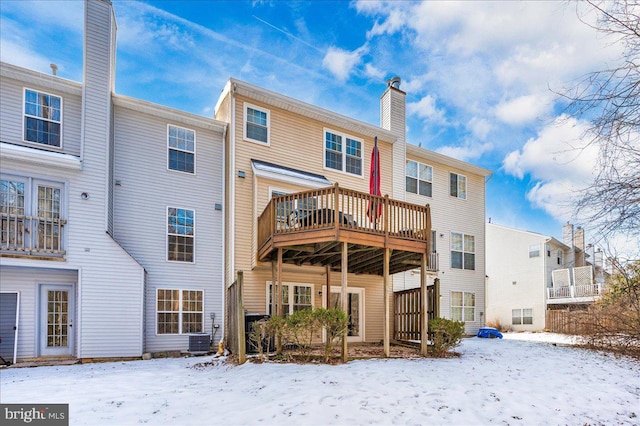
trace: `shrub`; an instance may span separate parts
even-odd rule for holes
[[[287,317],[286,318],[286,325],[287,335],[297,347],[304,358],[308,357],[309,349],[311,345],[314,333],[318,329],[319,325],[317,319],[313,314],[313,309],[304,309],[295,312]]]
[[[267,321],[267,332],[270,338],[272,337],[274,339],[276,347],[276,353],[281,356],[282,352],[282,344],[286,341],[287,323],[286,318],[278,316],[271,316]]]
[[[335,343],[341,342],[348,328],[348,315],[341,310],[335,308],[329,309],[319,308],[313,311],[313,316],[315,317],[319,327],[324,328],[326,333],[324,357],[325,362],[329,362],[329,357]]]
[[[434,355],[440,357],[442,357],[451,349],[458,346],[461,342],[464,331],[464,322],[451,320],[443,318],[436,318],[428,322],[429,335],[431,336],[432,344],[431,348]]]

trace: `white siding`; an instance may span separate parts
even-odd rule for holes
[[[547,273],[545,264],[549,263],[546,255],[545,244],[547,237],[539,234],[508,228],[493,224],[486,224],[487,242],[487,321],[498,321],[503,325],[511,326],[512,318],[512,309],[533,309],[533,325],[512,325],[514,330],[538,331],[544,329],[546,308],[545,299],[545,277]],[[529,257],[529,246],[537,244],[540,248],[540,255],[536,257]]]
[[[80,127],[81,91],[77,83],[66,81],[55,77],[24,70],[7,64],[3,63],[0,66],[0,123],[0,141],[15,144],[33,147],[79,156],[81,149]],[[63,103],[62,122],[61,149],[50,147],[44,145],[24,142],[23,120],[24,114],[24,88],[41,91],[61,97]]]
[[[12,267],[3,265],[0,269],[0,290],[4,292],[17,291],[19,295],[18,337],[17,352],[17,358],[20,360],[38,357],[38,331],[40,326],[37,322],[38,294],[40,284],[73,284],[77,290],[77,271],[60,269]]]
[[[188,346],[188,335],[156,335],[156,290],[160,288],[204,290],[204,332],[211,333],[212,324],[210,314],[215,313],[217,323],[221,325],[216,340],[222,337],[223,307],[222,302],[223,278],[223,212],[214,209],[215,204],[223,204],[223,157],[222,128],[215,130],[175,121],[183,116],[176,115],[174,120],[149,115],[127,108],[115,107],[115,180],[120,183],[115,189],[115,238],[147,270],[146,309],[146,351],[153,352],[175,350],[186,350]],[[195,263],[167,262],[167,206],[191,209],[195,211]],[[167,123],[195,130],[196,142],[196,174],[191,174],[167,170]]]

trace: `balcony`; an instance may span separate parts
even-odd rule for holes
[[[64,219],[0,213],[0,257],[25,257],[49,260],[63,260],[66,253],[63,246],[64,227],[66,223]]]
[[[601,283],[594,282],[593,268],[590,266],[560,269],[552,271],[553,284],[553,288],[547,288],[547,303],[552,304],[575,303],[585,303],[592,302],[601,296],[605,286]]]
[[[427,272],[436,272],[438,267],[437,253],[429,254],[431,234],[430,206],[422,206],[342,188],[337,185],[331,187],[278,196],[271,199],[258,219],[258,261],[274,261],[278,249],[282,249],[282,262],[299,265],[328,266],[335,270],[340,268],[342,243],[348,243],[348,273],[383,275],[385,249],[390,249],[389,275],[420,267],[424,253]]]

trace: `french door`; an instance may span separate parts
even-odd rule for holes
[[[352,342],[363,342],[365,337],[364,328],[365,323],[364,318],[364,288],[347,288],[347,314],[349,318],[347,337],[347,341]],[[341,287],[336,286],[332,286],[331,291],[329,308],[335,308],[342,309]],[[323,306],[326,306],[326,300],[323,296]],[[323,288],[323,295],[326,290],[325,285]]]

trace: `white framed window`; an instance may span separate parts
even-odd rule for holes
[[[203,332],[204,316],[204,292],[200,290],[170,289],[157,289],[156,293],[157,305],[156,303],[157,334],[177,334],[198,333]]]
[[[188,209],[172,207],[167,207],[167,261],[187,262],[194,263],[195,257],[195,211]]]
[[[295,283],[282,283],[282,288],[281,288],[283,304],[283,312],[285,315],[289,315],[297,311],[314,307],[313,301],[314,287],[312,284]],[[272,305],[273,286],[270,280],[267,284],[267,304],[266,311],[270,315],[274,315],[271,311]]]
[[[475,293],[459,291],[451,291],[451,319],[458,321],[471,322],[475,321]]]
[[[534,245],[529,245],[529,258],[538,257],[540,256],[540,244],[532,244]]]
[[[32,89],[24,88],[24,140],[30,142],[36,143],[53,147],[61,148],[62,120],[62,97]]]
[[[196,135],[194,130],[171,125],[167,125],[167,145],[168,149],[167,156],[167,168],[170,170],[194,174],[195,172],[195,157]]]
[[[363,177],[363,140],[335,131],[328,129],[324,129],[324,168],[340,171],[349,174]]]
[[[266,145],[270,145],[270,110],[263,108],[245,102],[244,107],[244,120],[243,129],[244,133],[243,137],[246,140]]]
[[[546,244],[546,253],[547,257],[551,257],[551,246],[550,244]]]
[[[294,199],[286,199],[277,203],[276,206],[276,216],[278,224],[287,224],[289,218],[292,213],[296,214],[298,218],[302,218],[317,209],[317,199],[313,197],[304,197],[306,198]],[[282,190],[270,188],[270,198],[284,196],[290,193]]]
[[[450,172],[450,195],[462,199],[467,199],[467,181],[466,176],[455,173]]]
[[[512,309],[512,325],[529,325],[533,324],[533,309]]]
[[[423,196],[432,197],[433,170],[432,166],[411,160],[407,160],[405,172],[406,178],[406,192],[423,195]]]
[[[562,265],[563,263],[563,253],[561,249],[557,250],[557,263],[558,265]]]
[[[475,236],[457,232],[451,232],[451,268],[456,269],[475,270]]]

